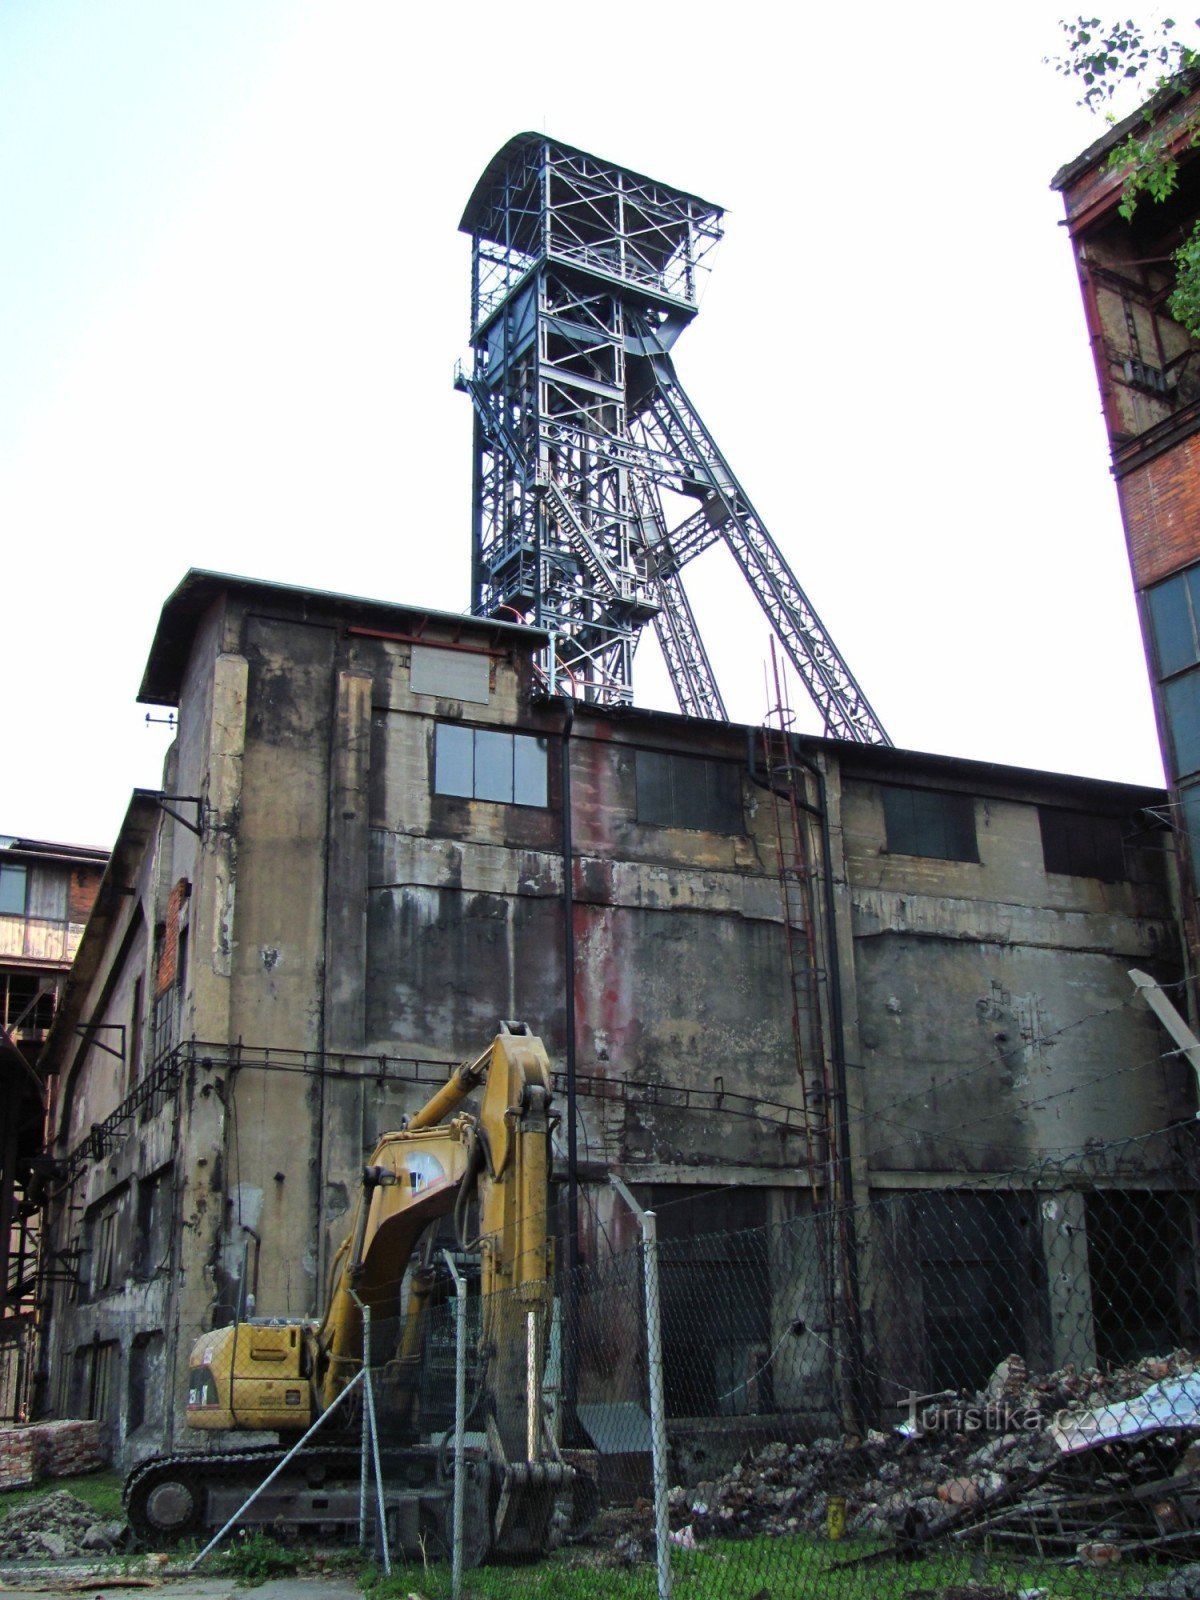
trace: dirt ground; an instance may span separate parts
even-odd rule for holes
[[[8,1574],[19,1582],[0,1581],[0,1597],[37,1596],[39,1600],[235,1600],[245,1600],[248,1594],[259,1600],[362,1600],[361,1590],[351,1582],[327,1576],[295,1577],[269,1580],[249,1591],[239,1586],[235,1579],[199,1575],[176,1577],[170,1575],[132,1586],[107,1577],[101,1580],[64,1569],[45,1569],[42,1573]]]

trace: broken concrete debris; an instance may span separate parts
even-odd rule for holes
[[[95,1509],[67,1491],[59,1490],[10,1511],[0,1522],[0,1559],[36,1561],[112,1551],[123,1542],[126,1529],[124,1520],[107,1521],[99,1517]]]
[[[1192,1391],[1200,1390],[1196,1358],[1182,1351],[1105,1372],[1070,1367],[1033,1379],[1016,1355],[1005,1360],[979,1394],[942,1394],[910,1407],[910,1421],[892,1432],[872,1431],[865,1437],[770,1443],[718,1479],[669,1492],[673,1540],[680,1545],[716,1538],[825,1533],[830,1498],[846,1500],[847,1534],[887,1539],[900,1555],[938,1538],[969,1542],[987,1535],[995,1548],[1097,1565],[1166,1544],[1177,1557],[1200,1551],[1200,1411]],[[624,1558],[640,1540],[626,1531]],[[1170,1412],[1169,1396],[1181,1395],[1178,1415]],[[640,1544],[653,1550],[648,1528]]]

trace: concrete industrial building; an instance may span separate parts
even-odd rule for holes
[[[11,836],[0,838],[0,1422],[16,1421],[32,1404],[33,1353],[39,1317],[38,1247],[47,1135],[54,1121],[56,1079],[46,1075],[39,1058],[97,891],[107,856],[102,850]]]
[[[1197,909],[1200,862],[1200,371],[1195,343],[1170,313],[1169,298],[1175,282],[1173,256],[1200,216],[1200,164],[1194,143],[1200,90],[1194,73],[1151,101],[1152,121],[1178,163],[1178,184],[1163,204],[1143,196],[1131,219],[1120,215],[1127,166],[1110,164],[1110,156],[1132,133],[1142,140],[1148,129],[1141,111],[1117,125],[1056,175],[1052,186],[1062,193],[1103,407],[1151,679],[1163,756],[1171,787],[1171,813],[1181,845],[1182,916],[1193,976],[1200,948]]]
[[[45,1395],[56,1414],[99,1416],[122,1464],[186,1438],[180,1408],[191,1340],[253,1304],[260,1314],[313,1314],[352,1205],[363,1154],[511,1016],[541,1032],[560,1075],[574,1034],[582,1261],[633,1237],[604,1180],[611,1169],[668,1208],[675,1237],[805,1219],[823,1201],[908,1201],[905,1284],[864,1245],[859,1291],[872,1371],[932,1384],[980,1297],[1004,1305],[1016,1261],[1031,1291],[995,1338],[1044,1364],[1103,1351],[1140,1287],[1121,1264],[1155,1229],[1145,1204],[1167,1190],[1190,1230],[1193,1184],[1163,1162],[1161,1145],[1135,1146],[1104,1183],[1075,1181],[1074,1154],[1185,1119],[1195,1108],[1191,1085],[1126,976],[1137,965],[1165,983],[1180,979],[1171,840],[1159,791],[616,707],[546,697],[535,665],[546,636],[531,627],[192,571],[164,605],[140,698],[179,711],[162,794],[134,793],[46,1053],[61,1086],[50,1247],[57,1276]],[[668,1407],[676,1418],[720,1412],[727,1374],[748,1371],[797,1308],[768,1293],[696,1328]],[[938,1218],[956,1205],[988,1212],[954,1289],[921,1295]],[[821,1350],[805,1385],[744,1396],[733,1409],[820,1409]],[[1162,1312],[1164,1337],[1195,1333],[1193,1263]],[[620,1398],[621,1351],[579,1372],[579,1397]],[[1029,1171],[1061,1152],[1053,1196],[1034,1196]],[[125,1029],[122,1055],[101,1049],[103,1027]],[[558,1130],[555,1168],[565,1178],[565,1129]]]

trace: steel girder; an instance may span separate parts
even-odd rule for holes
[[[551,630],[555,640],[544,666],[551,681],[564,672],[575,695],[609,705],[632,701],[632,659],[640,631],[652,619],[680,708],[685,714],[724,720],[727,714],[681,578],[683,565],[720,540],[729,548],[833,736],[868,743],[890,743],[868,701],[675,375],[668,349],[695,313],[700,281],[722,232],[719,207],[536,134],[510,140],[485,171],[464,213],[462,228],[473,235],[472,368],[455,376],[475,409],[472,607],[477,614],[519,617]],[[670,529],[661,489],[702,501],[700,508]]]
[[[769,532],[679,382],[670,356],[663,352],[649,358],[655,379],[636,425],[652,459],[677,482],[707,487],[705,505],[664,543],[662,565],[654,559],[655,572],[675,572],[686,561],[719,538],[727,545],[824,721],[828,736],[865,743],[891,745],[890,739],[867,698]]]

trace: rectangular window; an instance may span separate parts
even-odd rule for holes
[[[1198,1334],[1194,1258],[1195,1198],[1185,1194],[1111,1190],[1086,1196],[1087,1253],[1096,1353],[1101,1362],[1122,1365],[1194,1342]]]
[[[1165,715],[1169,733],[1174,777],[1178,779],[1200,771],[1200,672],[1188,672],[1161,685]]]
[[[0,914],[7,915],[24,916],[26,911],[27,885],[27,869],[24,865],[12,864],[0,864]]]
[[[144,979],[139,975],[134,983],[128,1034],[127,1085],[130,1090],[137,1082],[141,1074],[142,1038],[142,1029],[144,1002]]]
[[[137,1199],[137,1228],[134,1269],[137,1278],[149,1278],[168,1267],[170,1258],[172,1209],[172,1169],[169,1165],[139,1183]]]
[[[939,859],[975,862],[979,860],[975,823],[975,801],[971,795],[883,785],[882,790],[888,852]]]
[[[743,823],[739,769],[730,762],[640,750],[635,753],[637,821],[651,825],[726,833],[741,832]]]
[[[961,1191],[932,1191],[895,1201],[897,1220],[902,1206],[911,1222],[916,1274],[905,1290],[919,1304],[928,1364],[922,1378],[930,1390],[945,1388],[976,1390],[983,1387],[998,1363],[1011,1351],[1033,1363],[1040,1349],[1047,1290],[1035,1196],[1023,1193],[980,1193]]]
[[[1200,785],[1193,785],[1180,791],[1180,795],[1184,825],[1194,859],[1200,860]]]
[[[706,1416],[768,1413],[776,1409],[771,1356],[771,1281],[767,1239],[767,1191],[729,1188],[706,1192],[682,1185],[653,1187],[650,1203],[658,1216],[661,1306],[666,1410],[671,1416]]]
[[[1124,858],[1123,829],[1119,819],[1045,807],[1038,807],[1045,870],[1050,873],[1091,877],[1107,882],[1125,881],[1128,876]]]
[[[1171,775],[1175,781],[1200,772],[1200,587],[1200,565],[1194,566],[1147,590],[1145,596],[1163,716],[1168,738]]]
[[[30,875],[26,899],[27,915],[32,919],[60,922],[65,922],[67,918],[69,875],[62,870],[39,866]]]
[[[1200,565],[1175,575],[1146,592],[1158,676],[1163,679],[1197,664],[1200,659]]]
[[[488,729],[474,729],[448,723],[435,725],[434,789],[436,793],[519,805],[545,807],[548,802],[548,759],[546,738]]]
[[[105,1201],[85,1217],[83,1237],[83,1256],[81,1278],[81,1298],[85,1301],[94,1299],[109,1292],[117,1285],[119,1263],[118,1210],[120,1196]]]
[[[144,1424],[161,1422],[162,1417],[162,1402],[165,1388],[163,1367],[164,1341],[161,1331],[155,1330],[136,1334],[130,1346],[126,1416],[127,1432],[132,1433]]]

